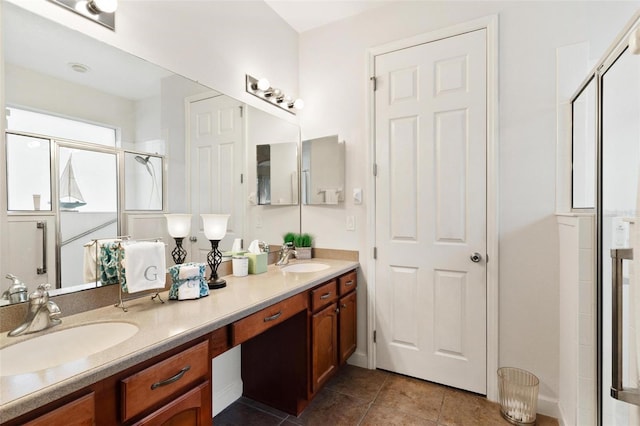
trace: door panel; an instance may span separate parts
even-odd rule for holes
[[[601,76],[601,129],[601,197],[598,210],[600,279],[602,290],[602,349],[602,392],[600,396],[602,403],[602,425],[613,426],[640,424],[640,362],[638,342],[640,342],[640,273],[640,130],[640,57],[627,50]],[[615,248],[632,256],[616,253],[625,260],[615,266],[621,266],[617,280],[615,280],[612,259]]]
[[[376,265],[376,349],[377,367],[481,393],[486,391],[486,183],[486,30],[469,33],[377,56],[375,60],[377,87],[375,94],[375,125],[377,177],[376,186],[376,243],[378,254]],[[480,262],[471,261],[470,254],[480,253]]]
[[[244,131],[242,103],[222,95],[191,102],[190,107],[191,196],[192,224],[192,234],[197,236],[198,240],[189,251],[192,261],[206,262],[206,257],[211,247],[203,232],[203,226],[200,213],[219,213],[230,214],[226,236],[220,243],[221,252],[230,249],[234,238],[242,238],[242,230],[244,218],[242,185],[241,181]]]

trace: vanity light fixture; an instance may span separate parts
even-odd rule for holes
[[[118,6],[118,0],[48,0],[51,2],[60,5],[100,24],[110,29],[115,31],[115,13]]]
[[[269,81],[265,78],[256,78],[247,74],[246,77],[246,91],[251,94],[282,109],[295,115],[295,110],[299,110],[304,107],[304,103],[301,98],[294,101],[283,93],[281,89],[275,88],[271,86]]]
[[[208,287],[211,289],[218,289],[226,286],[226,281],[218,277],[217,270],[222,260],[222,255],[218,247],[220,241],[226,234],[228,220],[231,215],[225,214],[201,214],[205,236],[211,243],[211,249],[207,256],[207,262],[211,270],[211,275],[208,281]]]
[[[186,258],[187,252],[182,246],[183,239],[189,235],[191,228],[191,214],[165,214],[167,222],[168,233],[176,241],[176,247],[171,252],[175,264],[183,264]]]

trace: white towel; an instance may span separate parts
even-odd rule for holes
[[[97,282],[97,260],[100,247],[107,242],[120,241],[116,239],[103,239],[97,241],[93,240],[83,245],[83,278],[85,283],[93,283]],[[99,245],[96,247],[96,242]]]
[[[326,189],[325,192],[325,204],[329,204],[333,205],[338,204],[339,192],[338,190],[334,189]]]
[[[165,273],[166,269],[165,252],[165,244],[161,242],[139,242],[135,243],[124,245],[125,257],[124,255],[126,284],[128,293],[133,293],[146,290],[161,289],[165,287]]]
[[[178,291],[178,300],[183,300],[198,299],[200,296],[200,279],[195,279],[186,281],[179,286]]]
[[[197,277],[200,275],[200,266],[198,265],[188,265],[190,266],[184,265],[186,266],[182,266],[179,268],[178,279],[181,280],[186,280]]]

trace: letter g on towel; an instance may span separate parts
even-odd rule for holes
[[[146,268],[144,272],[144,276],[147,281],[153,281],[157,280],[158,275],[157,274],[157,267],[155,266],[150,266]],[[151,279],[150,277],[150,273],[153,273],[153,277]]]

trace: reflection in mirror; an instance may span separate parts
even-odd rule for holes
[[[163,210],[163,157],[155,155],[130,152],[124,152],[124,163],[125,175],[124,179],[125,185],[124,191],[125,195],[125,210]]]
[[[278,143],[280,144],[256,145],[257,180],[258,190],[257,199],[259,205],[298,205],[298,166],[297,143]]]
[[[227,234],[248,241],[257,238],[277,244],[282,232],[299,229],[299,206],[287,206],[263,212],[262,206],[247,206],[247,195],[255,192],[255,145],[269,141],[300,143],[298,125],[243,104],[220,93],[25,10],[13,3],[3,2],[2,19],[5,89],[4,97],[7,109],[8,133],[3,147],[12,159],[6,164],[10,188],[5,188],[2,195],[11,199],[9,212],[1,212],[7,232],[3,237],[1,274],[14,273],[33,290],[37,284],[48,282],[60,292],[69,292],[95,286],[82,275],[84,244],[94,238],[107,238],[123,234],[138,238],[168,238],[163,212],[190,212],[197,188],[190,187],[189,171],[195,167],[187,148],[185,135],[194,135],[191,118],[204,130],[205,122],[185,114],[185,101],[190,103],[214,96],[235,109],[234,116],[223,115],[225,125],[239,113],[242,118],[237,146],[233,153],[234,173],[221,175],[223,179],[244,183],[234,194],[234,204],[220,207],[225,212],[236,211],[238,219]],[[109,157],[109,174],[101,175],[98,188],[115,184],[118,209],[114,217],[120,220],[70,242],[66,240],[90,229],[76,229],[70,217],[93,215],[93,228],[109,222],[106,215],[114,215],[113,210],[89,211],[95,203],[89,200],[95,189],[80,181],[88,178],[79,161],[85,151]],[[59,208],[60,177],[69,161],[84,201],[76,199],[77,207]],[[60,122],[71,119],[81,133],[58,133],[71,128],[66,124],[52,128],[23,128],[21,123],[35,124],[28,114],[53,117]],[[35,180],[34,167],[24,168],[26,153],[30,156],[29,164],[38,164],[38,184],[26,184],[25,173]],[[216,213],[213,207],[206,207],[201,213]],[[20,145],[9,146],[11,138]],[[81,129],[92,128],[89,136]],[[7,288],[10,283],[6,281],[0,290]],[[39,195],[39,211],[35,204]],[[193,236],[200,227],[192,229]]]
[[[573,126],[572,133],[572,208],[576,209],[589,208],[595,208],[595,200],[596,178],[595,174],[596,148],[596,115],[595,100],[596,92],[595,81],[593,78],[572,103]]]
[[[58,156],[60,163],[65,165],[61,171],[59,187],[60,198],[59,219],[59,272],[58,281],[61,288],[81,283],[95,284],[95,277],[87,276],[86,271],[94,262],[90,257],[91,240],[117,235],[118,213],[118,187],[116,153],[96,151],[86,148],[76,148],[61,146]],[[84,259],[79,265],[78,259]]]
[[[7,193],[8,209],[12,211],[51,210],[50,157],[50,141],[46,139],[16,134],[6,134],[7,175]],[[29,167],[25,167],[28,163]]]
[[[345,173],[345,144],[339,140],[337,135],[302,141],[302,163],[301,182],[303,204],[310,205],[316,205],[337,204],[344,201]]]

